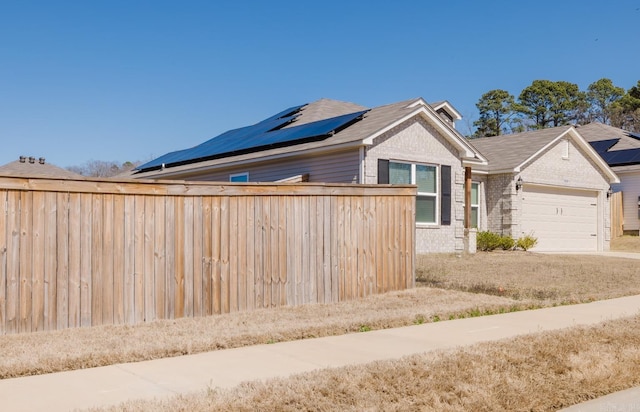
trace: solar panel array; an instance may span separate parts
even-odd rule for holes
[[[283,128],[294,122],[305,105],[300,105],[288,109],[277,114],[254,125],[228,131],[192,148],[169,153],[142,165],[136,169],[141,172],[226,157],[312,141],[322,140],[359,121],[368,110],[361,111],[305,124]]]
[[[634,164],[640,164],[640,149],[636,148],[637,149],[631,149],[612,151],[601,154],[604,160],[611,166],[618,166]]]
[[[616,139],[611,139],[599,141],[590,142],[590,144],[594,149],[597,153],[601,155],[606,152],[617,143],[619,142],[620,138],[614,138]]]

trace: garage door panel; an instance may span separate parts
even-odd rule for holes
[[[523,234],[533,233],[538,239],[538,244],[535,249],[541,251],[596,251],[598,242],[597,235],[597,193],[592,191],[582,191],[576,190],[528,186],[524,186],[522,194],[522,230]]]

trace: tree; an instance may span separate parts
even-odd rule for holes
[[[515,102],[514,98],[509,92],[499,89],[495,89],[483,94],[476,105],[480,114],[479,120],[475,121],[473,125],[477,127],[475,137],[492,136],[496,136],[502,134],[503,129],[509,122],[515,113],[514,108]]]
[[[132,169],[141,162],[130,162],[128,161],[121,164],[113,161],[107,161],[91,160],[80,166],[73,166],[67,167],[67,170],[89,177],[112,177],[123,173]]]
[[[597,120],[604,124],[609,124],[611,119],[612,105],[622,97],[625,93],[624,88],[615,86],[611,80],[607,78],[602,78],[589,85],[586,95],[588,101],[591,107],[591,120]]]
[[[634,132],[640,132],[640,79],[635,86],[631,87],[619,100],[612,104],[612,113],[611,124],[616,127],[622,128]]]
[[[585,94],[581,92],[576,84],[564,81],[534,80],[531,85],[524,89],[519,96],[519,101],[516,105],[516,110],[528,118],[533,122],[532,128],[537,129],[560,126],[578,118],[580,108],[585,106],[583,103],[586,98]]]

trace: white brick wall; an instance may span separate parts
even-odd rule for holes
[[[457,150],[447,141],[438,134],[435,129],[422,118],[415,118],[398,126],[375,139],[374,144],[366,149],[364,169],[365,173],[364,183],[370,184],[377,183],[377,165],[378,159],[383,159],[451,166],[452,178],[452,220],[450,226],[434,225],[418,225],[416,229],[416,253],[448,252],[462,252],[464,248],[464,215],[462,211],[464,198],[463,194],[464,180],[464,171]],[[440,204],[438,198],[438,209]]]
[[[481,230],[487,230],[516,238],[520,236],[521,203],[522,199],[515,189],[515,182],[518,177],[522,178],[525,183],[598,191],[598,216],[600,244],[599,249],[608,251],[610,236],[610,214],[609,203],[606,195],[609,185],[607,178],[593,162],[570,140],[569,157],[563,158],[565,141],[561,141],[556,145],[552,147],[528,164],[524,165],[520,174],[497,174],[486,177],[485,193],[486,199],[486,226],[481,226]],[[482,175],[474,176],[475,181],[483,179]]]

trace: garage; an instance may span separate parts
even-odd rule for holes
[[[539,240],[535,251],[598,251],[598,212],[597,191],[592,191],[530,185],[524,185],[522,189],[522,210],[521,231],[523,235],[531,234]]]

